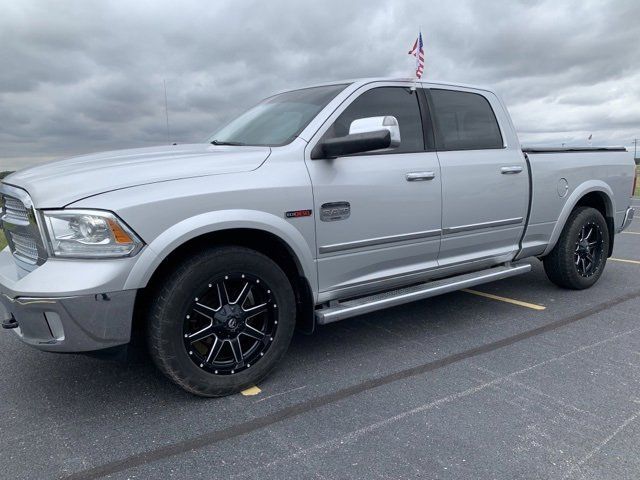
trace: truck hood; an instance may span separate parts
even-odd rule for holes
[[[270,154],[270,147],[251,147],[217,146],[205,143],[133,149],[105,152],[75,157],[21,170],[5,178],[2,182],[22,188],[29,192],[35,206],[39,208],[59,208],[86,197],[106,192],[140,185],[187,178],[249,171],[258,168]]]

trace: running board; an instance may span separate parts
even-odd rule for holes
[[[330,306],[315,311],[317,324],[328,324],[351,317],[427,298],[497,280],[525,273],[531,271],[531,264],[511,264],[492,268],[402,288],[351,300],[346,300]]]

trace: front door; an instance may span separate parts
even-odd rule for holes
[[[306,162],[313,187],[316,227],[318,269],[320,292],[343,292],[345,296],[377,287],[383,282],[435,267],[440,246],[441,224],[441,202],[440,169],[436,153],[425,148],[422,121],[426,102],[420,102],[416,91],[401,83],[386,83],[367,86],[355,93],[350,104],[341,106],[332,116],[308,147]],[[309,153],[317,141],[347,135],[352,121],[358,119],[378,116],[394,116],[398,121],[401,140],[398,147],[383,151],[349,155],[332,159],[311,160]]]

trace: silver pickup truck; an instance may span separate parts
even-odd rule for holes
[[[262,380],[285,354],[295,328],[308,332],[320,325],[530,271],[526,258],[539,257],[550,280],[562,288],[585,289],[597,282],[613,249],[614,235],[628,226],[634,213],[629,204],[636,172],[632,156],[623,148],[522,149],[503,101],[489,89],[402,79],[367,79],[323,84],[273,95],[231,122],[204,143],[118,151],[81,156],[23,170],[7,177],[0,186],[2,226],[9,244],[0,254],[0,296],[3,327],[14,331],[24,343],[52,352],[84,352],[128,345],[135,331],[146,337],[153,361],[170,379],[191,393],[216,397],[235,392]]]

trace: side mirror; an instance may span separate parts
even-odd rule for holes
[[[378,116],[376,117],[370,117],[353,120],[350,126],[349,134],[372,132],[382,130],[386,130],[390,132],[391,139],[391,143],[388,148],[394,148],[399,146],[401,141],[399,124],[395,116]]]
[[[400,145],[400,133],[398,123],[396,118],[392,116],[379,116],[359,119],[354,120],[350,125],[349,134],[345,136],[328,139],[316,145],[311,154],[311,159],[333,158],[346,155],[396,147]]]

